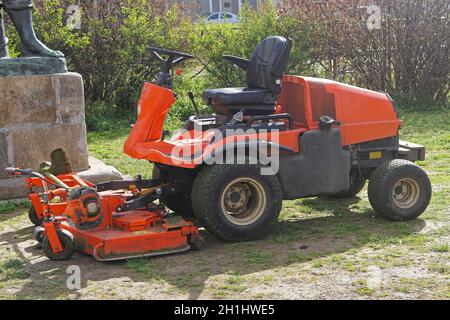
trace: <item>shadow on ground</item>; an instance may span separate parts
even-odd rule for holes
[[[260,241],[233,244],[220,242],[205,231],[201,232],[208,247],[202,251],[194,251],[184,254],[155,258],[133,260],[128,262],[101,263],[84,254],[76,253],[70,262],[52,262],[43,257],[41,251],[34,248],[34,243],[31,239],[32,226],[17,231],[0,234],[0,246],[9,245],[26,264],[26,269],[30,276],[27,284],[23,286],[17,294],[18,297],[27,298],[33,297],[51,299],[68,294],[65,271],[69,265],[77,264],[82,270],[82,288],[93,282],[98,282],[127,277],[133,282],[156,282],[163,281],[174,287],[190,299],[196,299],[202,294],[210,277],[217,275],[245,275],[288,266],[362,247],[370,243],[388,243],[417,233],[425,227],[425,222],[421,220],[399,223],[388,222],[374,217],[372,209],[365,209],[355,212],[350,208],[360,200],[356,198],[348,201],[337,201],[325,199],[308,199],[303,201],[302,205],[319,211],[326,210],[328,215],[319,217],[304,215],[297,217],[288,216],[278,224],[272,234]],[[152,299],[152,292],[140,293],[143,298]],[[80,292],[70,293],[70,298],[80,297]],[[106,294],[99,298],[109,298]]]

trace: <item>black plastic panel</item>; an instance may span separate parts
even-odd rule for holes
[[[348,190],[350,186],[350,179],[351,159],[350,152],[342,149],[340,129],[309,131],[301,135],[300,142],[301,153],[293,155],[287,155],[281,156],[280,163],[280,171],[278,175],[284,192],[285,199],[294,199],[312,196],[329,195],[334,194]]]

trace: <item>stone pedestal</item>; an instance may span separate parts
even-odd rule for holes
[[[23,184],[17,179],[8,178],[3,175],[3,169],[8,166],[37,169],[42,161],[49,161],[51,151],[57,148],[62,148],[66,151],[75,171],[84,171],[90,168],[87,146],[85,118],[83,81],[81,75],[74,73],[62,73],[61,74],[7,77],[0,77],[0,199],[15,198],[24,196]]]

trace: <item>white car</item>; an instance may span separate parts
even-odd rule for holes
[[[232,13],[226,12],[212,12],[206,19],[206,23],[224,23],[226,22],[231,23],[237,23],[240,21],[238,16]]]

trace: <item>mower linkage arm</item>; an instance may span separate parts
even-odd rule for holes
[[[95,187],[98,192],[114,190],[123,190],[144,189],[148,189],[157,187],[161,185],[161,181],[159,179],[147,180],[139,179],[134,180],[113,181],[102,183],[95,185]]]
[[[146,195],[142,197],[127,201],[126,201],[122,207],[117,208],[117,212],[125,212],[133,210],[141,209],[145,209],[149,204],[162,197],[162,196],[166,196],[179,193],[186,191],[182,185],[176,184],[169,184],[158,187],[156,191]]]
[[[44,170],[41,172],[37,172],[33,171],[30,169],[25,169],[27,170],[17,168],[9,167],[4,169],[4,173],[7,175],[14,176],[23,176],[31,178],[37,178],[51,185],[68,190],[71,189],[66,184],[57,177],[53,175],[49,172]],[[47,179],[49,177],[50,181]]]

